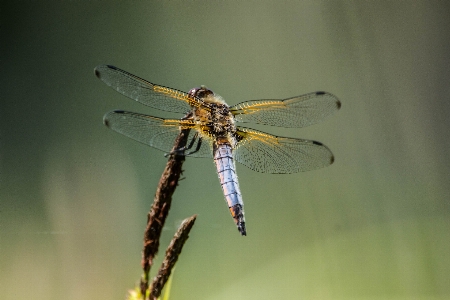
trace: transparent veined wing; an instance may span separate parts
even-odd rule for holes
[[[106,113],[104,117],[104,124],[109,128],[137,141],[170,154],[174,145],[175,140],[180,132],[180,128],[185,129],[191,129],[188,136],[187,145],[191,145],[196,152],[186,156],[195,157],[205,157],[212,158],[212,150],[210,144],[210,140],[205,138],[199,144],[199,139],[197,135],[196,124],[189,120],[185,120],[165,119],[142,114],[118,110]],[[199,145],[198,149],[195,148]],[[186,150],[188,153],[190,150]]]
[[[250,122],[268,125],[286,127],[303,127],[315,124],[341,108],[341,102],[332,94],[325,92],[315,92],[307,94],[282,100],[253,100],[240,103],[230,108],[230,110],[234,115],[236,120],[240,122]]]
[[[143,104],[159,110],[182,113],[186,113],[190,110],[190,106],[201,100],[195,98],[189,97],[186,93],[173,89],[154,84],[127,72],[116,67],[108,65],[100,65],[95,68],[95,75],[109,86],[124,95]]]
[[[255,171],[266,173],[280,174],[301,172],[321,168],[332,164],[334,160],[334,156],[328,147],[319,142],[311,140],[282,137],[276,136],[251,129],[238,127],[237,134],[241,139],[235,150],[235,160]]]

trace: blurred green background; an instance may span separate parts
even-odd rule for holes
[[[199,216],[177,265],[170,299],[450,299],[450,141],[449,126],[450,100],[450,5],[445,1],[216,1],[174,2],[138,1],[121,2],[93,1],[2,1],[0,8],[1,57],[0,184],[0,299],[122,299],[139,279],[142,238],[148,210],[165,163],[163,153],[114,133],[102,124],[102,115],[115,108],[166,117],[167,113],[149,109],[113,91],[95,77],[92,70],[98,64],[112,64],[155,83],[183,90],[204,84],[225,98],[230,105],[247,100],[266,98],[285,98],[319,90],[329,91],[342,99],[342,110],[321,123],[301,130],[252,126],[279,135],[319,140],[331,148],[337,159],[331,167],[305,173],[286,175],[261,174],[237,165],[246,211],[248,237],[240,237],[226,206],[212,160],[188,159],[184,166],[184,179],[176,191],[159,253],[163,253],[180,221],[194,214]]]

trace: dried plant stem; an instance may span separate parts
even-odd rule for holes
[[[147,225],[144,235],[144,245],[142,253],[142,261],[143,275],[140,284],[141,292],[144,298],[148,287],[150,269],[153,264],[153,260],[158,251],[160,235],[170,208],[172,197],[182,172],[182,165],[186,157],[178,155],[171,154],[165,168],[158,185],[153,204],[148,214]],[[183,148],[186,144],[190,129],[182,129],[174,144],[173,151]]]
[[[166,251],[165,257],[163,262],[157,274],[154,278],[150,288],[149,300],[155,300],[159,297],[164,286],[167,281],[176,262],[182,250],[184,244],[188,238],[189,233],[196,219],[196,215],[192,216],[192,217],[185,219],[178,229]]]

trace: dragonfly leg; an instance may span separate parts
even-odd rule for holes
[[[193,146],[196,141],[197,141],[198,137],[198,132],[196,132],[193,137],[189,144],[189,145],[179,148],[174,150],[169,153],[166,153],[164,156],[166,157],[170,155],[178,155],[183,156],[188,155],[192,153],[194,153],[198,151],[201,145],[201,137],[199,140],[200,145],[197,144],[196,150],[185,153],[186,150],[190,150]]]
[[[190,151],[189,150],[186,154],[185,152],[185,155],[189,155],[195,153],[199,151],[201,147],[203,139],[200,137],[199,139],[198,137],[197,145],[195,149],[196,150]],[[190,149],[189,147],[188,149]],[[196,135],[197,137],[197,134]]]

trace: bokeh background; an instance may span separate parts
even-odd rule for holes
[[[168,114],[149,109],[113,91],[95,77],[92,70],[98,64],[112,64],[155,83],[183,90],[204,84],[225,98],[230,105],[247,100],[266,98],[285,98],[318,90],[330,91],[342,100],[342,110],[321,123],[301,130],[252,126],[279,135],[319,140],[331,148],[337,159],[331,167],[305,173],[286,175],[258,174],[238,164],[239,179],[246,206],[248,237],[240,237],[226,206],[213,164],[208,159],[188,159],[184,166],[184,179],[176,191],[159,253],[163,252],[182,219],[198,213],[198,218],[175,270],[171,299],[450,299],[450,120],[450,5],[445,1],[311,1],[127,1],[2,1],[0,8],[1,119],[0,127],[0,299],[122,299],[141,277],[140,255],[147,212],[166,161],[162,153],[109,130],[102,124],[102,115],[115,108],[163,116]]]

